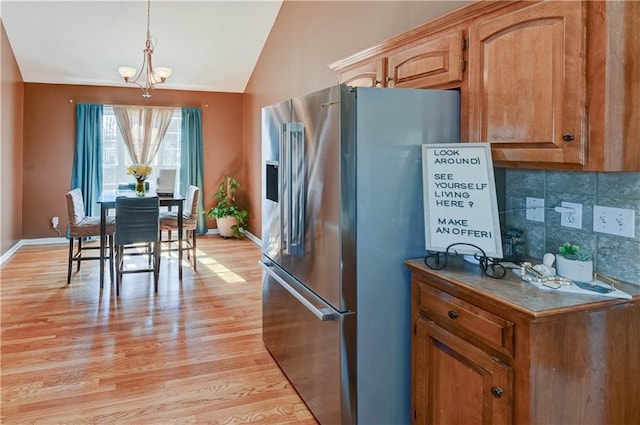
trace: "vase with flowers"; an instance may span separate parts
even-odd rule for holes
[[[145,180],[150,176],[152,169],[151,165],[143,164],[128,165],[127,172],[128,175],[133,175],[136,180],[135,192],[137,196],[144,197],[146,192],[145,184]]]

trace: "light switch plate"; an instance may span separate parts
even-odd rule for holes
[[[533,221],[544,222],[544,198],[538,198],[526,197],[526,219]]]
[[[597,232],[626,237],[635,238],[635,210],[601,206],[595,205],[593,212],[593,230]]]
[[[582,204],[575,203],[563,201],[561,204],[562,207],[574,208],[574,212],[570,213],[561,213],[561,226],[579,229],[583,228],[582,227]]]

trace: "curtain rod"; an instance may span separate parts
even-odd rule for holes
[[[209,108],[209,103],[205,103],[203,106],[199,105],[168,105],[170,106],[162,105],[140,105],[132,104],[126,105],[106,103],[102,103],[102,105],[107,106],[134,106],[138,107],[157,108],[175,108],[192,107]],[[68,103],[73,104],[75,100],[72,98],[68,98]],[[85,103],[83,104],[99,104],[101,103]]]

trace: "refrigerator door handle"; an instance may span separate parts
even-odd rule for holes
[[[289,255],[290,237],[291,210],[290,205],[291,201],[290,182],[290,138],[289,123],[281,124],[279,145],[280,159],[281,163],[278,170],[279,176],[279,194],[280,200],[279,204],[280,208],[280,227],[281,249],[283,254]]]
[[[305,139],[304,124],[297,122],[290,122],[289,127],[290,164],[291,168],[290,192],[291,196],[290,247],[291,255],[304,256],[304,235],[306,203],[306,172],[305,149]]]
[[[327,308],[319,309],[310,302],[301,294],[289,285],[286,281],[271,270],[272,264],[259,261],[261,268],[271,277],[275,280],[298,301],[321,321],[327,321],[334,320],[337,315]]]

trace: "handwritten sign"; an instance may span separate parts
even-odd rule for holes
[[[457,243],[473,244],[484,250],[488,257],[502,258],[502,247],[490,143],[453,143],[451,144],[426,144],[422,145],[426,248],[430,251],[445,251],[449,245]],[[474,254],[479,251],[467,245],[458,245],[451,249],[461,254]]]

